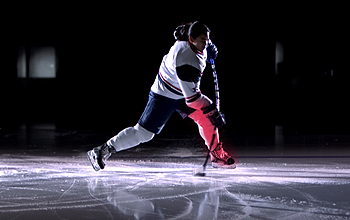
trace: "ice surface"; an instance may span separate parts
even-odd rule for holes
[[[42,129],[20,131],[0,139],[0,219],[13,220],[30,220],[47,219],[54,220],[81,219],[126,220],[141,219],[145,220],[170,219],[200,220],[215,219],[309,219],[350,219],[350,150],[350,136],[283,136],[283,143],[273,144],[274,138],[223,136],[225,148],[236,157],[237,168],[232,170],[223,170],[207,167],[205,177],[197,177],[192,174],[193,169],[202,167],[206,154],[202,140],[189,136],[161,136],[138,147],[112,155],[103,171],[95,172],[86,157],[86,152],[106,140],[110,134],[82,133],[78,131],[61,131]]]
[[[199,219],[203,220],[208,219],[350,219],[350,167],[349,158],[277,158],[242,158],[236,169],[232,170],[221,170],[208,167],[205,177],[196,177],[192,175],[192,169],[198,167],[205,158],[198,158],[193,155],[188,160],[174,159],[149,159],[137,160],[113,157],[109,160],[105,169],[99,172],[94,171],[84,155],[74,156],[37,156],[2,154],[0,158],[0,219],[111,219]]]

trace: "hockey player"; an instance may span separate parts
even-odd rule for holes
[[[135,127],[127,127],[102,145],[94,148],[87,153],[93,168],[97,171],[104,168],[107,159],[114,153],[131,148],[140,144],[151,140],[155,135],[160,133],[162,129],[172,114],[176,111],[184,118],[188,116],[198,125],[199,133],[204,140],[206,145],[211,152],[210,157],[213,167],[234,168],[234,159],[224,150],[220,141],[217,127],[222,127],[225,123],[221,113],[217,109],[215,105],[208,97],[201,93],[200,88],[201,77],[206,65],[207,59],[215,59],[217,55],[217,47],[213,44],[208,45],[210,31],[206,25],[201,22],[197,22],[181,25],[175,29],[174,36],[176,41],[170,49],[168,54],[164,56],[160,66],[159,71],[149,94],[149,99],[144,111]]]

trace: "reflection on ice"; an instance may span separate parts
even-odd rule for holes
[[[220,188],[216,188],[212,189],[210,186],[207,190],[196,191],[183,194],[177,193],[163,196],[163,194],[154,192],[150,194],[148,192],[140,192],[137,188],[139,187],[125,187],[124,190],[116,188],[108,184],[108,179],[96,179],[89,183],[88,185],[91,195],[101,202],[105,200],[107,201],[125,215],[134,217],[134,219],[143,219],[143,217],[149,215],[147,219],[151,219],[151,215],[155,219],[168,219],[172,216],[170,219],[187,219],[193,212],[197,215],[194,219],[217,219],[219,204],[219,194]],[[198,198],[199,202],[199,206],[195,205],[195,207],[192,198]],[[169,194],[168,190],[174,190],[172,189],[158,189]],[[185,189],[189,187],[184,185]],[[190,191],[190,189],[186,189],[185,191]],[[197,211],[193,209],[197,207]],[[163,186],[157,186],[160,188]],[[140,190],[144,191],[145,189]]]
[[[216,191],[213,191],[205,193],[203,201],[201,202],[199,206],[198,215],[196,219],[200,220],[203,219],[217,219],[219,204],[219,196],[217,192]]]
[[[149,213],[154,213],[154,205],[151,201],[147,200],[143,200],[134,195],[131,194],[123,191],[117,190],[113,191],[115,192],[111,191],[111,194],[107,196],[107,201],[111,203],[114,207],[118,208],[123,214],[134,217],[134,219],[141,219],[146,215]]]
[[[256,219],[350,219],[350,202],[348,198],[350,191],[350,166],[347,158],[245,158],[235,170],[221,170],[209,168],[206,177],[192,177],[192,169],[200,164],[194,163],[159,161],[143,161],[111,160],[105,170],[98,172],[94,172],[84,157],[39,157],[2,155],[0,159],[0,219],[7,219],[145,219]]]

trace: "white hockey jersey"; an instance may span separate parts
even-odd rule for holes
[[[202,52],[198,51],[192,44],[187,41],[176,41],[174,45],[170,49],[168,54],[164,56],[159,69],[159,72],[151,88],[154,93],[173,99],[180,99],[185,98],[187,102],[192,102],[201,96],[200,85],[201,76],[206,66],[207,53],[206,49]]]

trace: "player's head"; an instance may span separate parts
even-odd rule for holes
[[[204,23],[197,21],[196,22],[190,23],[186,23],[179,26],[178,26],[174,32],[174,36],[176,40],[183,41],[190,41],[198,50],[203,51],[207,44],[208,43],[210,30],[209,29]]]
[[[195,21],[189,28],[188,34],[189,36],[189,40],[198,50],[203,51],[207,45],[209,40],[209,35],[210,31],[208,27],[203,23],[198,21]]]

